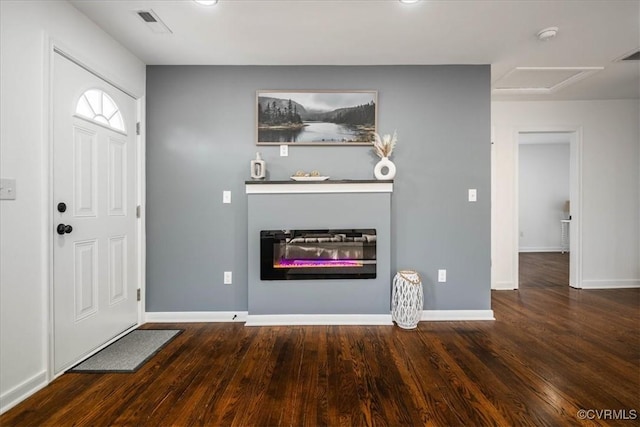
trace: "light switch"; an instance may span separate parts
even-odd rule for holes
[[[232,285],[232,272],[230,271],[225,271],[223,277],[224,284],[230,285],[231,283]]]
[[[288,145],[280,145],[280,156],[284,157],[288,156]]]
[[[446,282],[447,278],[446,277],[446,269],[439,269],[438,272],[438,282]]]
[[[223,203],[226,204],[230,204],[231,202],[231,191],[223,191]]]
[[[16,200],[16,180],[11,178],[0,178],[0,200]]]
[[[469,189],[468,192],[468,201],[471,202],[476,202],[477,200],[477,190],[475,189]]]

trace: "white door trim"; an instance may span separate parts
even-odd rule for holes
[[[514,227],[513,232],[512,265],[514,289],[519,289],[519,133],[567,132],[571,134],[570,143],[570,198],[572,218],[570,228],[570,286],[577,288],[582,288],[582,198],[582,126],[522,126],[514,129],[513,135],[514,163],[514,198],[513,221]]]
[[[140,208],[139,212],[137,236],[138,240],[138,285],[141,297],[138,306],[138,325],[145,323],[145,316],[146,306],[145,301],[146,279],[146,178],[146,129],[144,125],[146,122],[146,94],[137,99],[137,122],[140,123],[139,128],[139,133],[136,138],[137,148],[137,181],[138,185],[137,194],[137,204]]]
[[[86,65],[83,61],[79,60],[73,55],[69,54],[66,50],[58,47],[56,43],[53,46],[53,52],[59,54],[77,65],[100,79],[132,98],[137,100],[138,98],[125,88],[103,74],[97,71],[93,68]]]
[[[50,382],[58,376],[54,372],[54,343],[53,264],[53,235],[54,219],[52,215],[53,187],[53,93],[53,86],[54,72],[53,67],[54,55],[60,54],[129,96],[137,100],[138,106],[137,121],[144,123],[144,96],[136,97],[133,91],[127,90],[125,86],[118,84],[116,79],[110,78],[107,74],[96,71],[96,67],[89,65],[91,61],[86,61],[77,55],[73,54],[73,50],[44,33],[43,40],[43,105],[42,118],[43,122],[42,149],[42,175],[41,188],[47,190],[42,192],[42,211],[41,224],[43,228],[41,244],[44,256],[42,258],[42,295],[43,329],[42,345],[43,351],[42,360],[47,372],[47,381]],[[137,222],[136,236],[138,240],[138,249],[142,248],[138,256],[138,287],[144,296],[144,257],[139,256],[146,250],[143,231],[144,217],[144,180],[138,180],[137,199],[137,204],[142,206],[141,211],[141,217]],[[140,166],[145,164],[144,133],[136,138],[138,157],[136,167],[138,176],[145,171]],[[144,306],[138,302],[138,326],[143,323]],[[104,345],[106,346],[120,337],[120,335]]]

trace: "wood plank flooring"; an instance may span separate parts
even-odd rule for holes
[[[567,254],[522,254],[520,291],[496,291],[491,295],[496,321],[456,322],[421,322],[414,332],[395,327],[353,326],[301,327],[246,327],[242,324],[146,324],[144,328],[182,328],[186,330],[135,374],[67,374],[0,417],[0,426],[423,426],[501,426],[640,425],[640,290],[577,290],[568,288]],[[595,420],[582,421],[577,414],[580,409],[595,411],[587,414]],[[596,410],[610,410],[616,413],[602,414],[598,420]]]

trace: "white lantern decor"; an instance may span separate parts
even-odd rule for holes
[[[266,176],[266,167],[265,162],[262,158],[260,152],[256,152],[256,160],[251,160],[250,164],[251,168],[250,174],[252,179],[257,180],[264,180]]]
[[[392,303],[392,319],[400,327],[404,329],[415,329],[420,320],[423,308],[423,289],[421,279],[419,275],[416,271],[408,270],[401,270],[395,276],[393,280]]]

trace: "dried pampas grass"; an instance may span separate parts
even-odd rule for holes
[[[397,142],[397,134],[395,130],[393,135],[386,134],[381,137],[378,133],[374,133],[374,145],[373,150],[377,156],[381,158],[385,157],[389,157],[392,153],[395,146]]]

